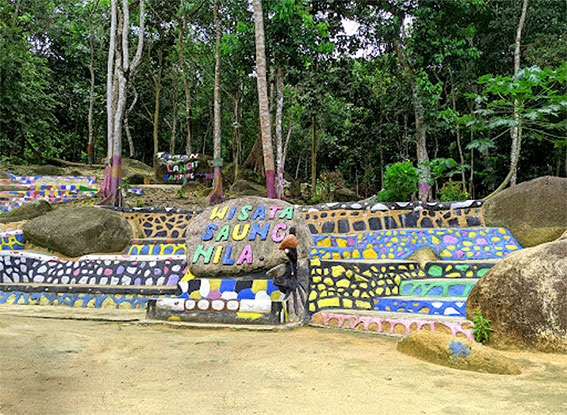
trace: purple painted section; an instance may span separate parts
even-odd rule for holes
[[[218,200],[221,202],[225,201],[224,200],[224,193],[222,187],[222,179],[218,179],[221,183],[217,182],[217,178],[221,178],[222,176],[221,167],[214,167],[213,191],[210,197],[210,202],[211,204]],[[218,186],[220,186],[220,197],[217,193],[217,183],[219,183]]]
[[[273,170],[267,170],[265,171],[266,177],[267,193],[267,197],[271,199],[277,199],[277,196],[275,184],[275,171]]]

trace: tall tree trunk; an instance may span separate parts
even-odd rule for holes
[[[108,58],[107,63],[107,83],[106,87],[107,91],[107,97],[106,101],[107,111],[107,162],[110,162],[113,152],[112,146],[113,140],[113,115],[114,81],[114,61],[116,46],[116,36],[117,16],[118,12],[117,7],[117,0],[111,0],[111,21]]]
[[[511,166],[514,166],[510,180],[511,186],[515,186],[517,181],[517,169],[518,161],[515,157],[519,157],[520,153],[518,149],[521,145],[520,141],[521,135],[521,127],[519,124],[518,100],[514,100],[514,104],[513,113],[514,119],[518,125],[514,127],[512,127],[510,132],[512,141],[511,152]],[[522,33],[525,23],[528,5],[528,0],[524,0],[523,2],[521,14],[515,37],[514,64],[514,72],[513,79],[517,79],[517,74],[520,68],[521,50],[521,45]]]
[[[121,169],[122,159],[121,132],[126,103],[126,96],[129,80],[129,74],[134,72],[140,61],[142,53],[145,16],[145,0],[140,0],[140,24],[137,49],[134,59],[130,62],[128,43],[129,25],[129,0],[123,0],[121,9],[117,0],[111,0],[112,9],[111,26],[111,41],[109,47],[109,56],[113,56],[115,60],[109,67],[115,73],[111,75],[107,74],[107,98],[107,106],[110,110],[108,114],[109,118],[107,125],[113,127],[110,131],[109,144],[111,148],[110,163],[106,168],[102,191],[104,198],[100,203],[118,206],[122,205],[121,184],[122,178]]]
[[[95,99],[94,95],[95,85],[94,60],[94,52],[95,54],[94,45],[93,22],[93,17],[98,7],[100,0],[96,0],[96,1],[89,15],[89,42],[90,58],[89,62],[90,82],[89,100],[88,123],[88,129],[89,135],[87,153],[87,163],[92,166],[93,158],[93,144],[94,140],[93,117]]]
[[[461,166],[461,176],[464,187],[466,179],[464,168],[465,161],[462,146],[459,126],[458,121],[455,121],[456,134],[457,144],[460,160]],[[455,88],[454,83],[453,76],[452,72],[450,72],[451,86],[451,96],[452,110],[456,115],[456,109]]]
[[[213,189],[209,199],[211,204],[217,202],[222,202],[224,198],[222,183],[222,172],[221,135],[221,89],[220,85],[221,81],[221,60],[220,53],[221,29],[218,14],[220,0],[214,0],[214,6],[213,13],[215,29],[215,70],[214,93],[214,156],[213,164],[214,168]]]
[[[160,102],[161,86],[162,76],[163,58],[163,54],[161,50],[158,53],[158,67],[157,76],[152,73],[152,77],[154,82],[154,88],[155,96],[154,103],[153,126],[153,151],[154,157],[159,151],[158,141],[159,135],[159,122]]]
[[[282,200],[284,196],[284,189],[283,185],[284,177],[283,152],[282,123],[283,113],[284,91],[283,83],[284,71],[282,66],[278,65],[276,69],[276,90],[277,94],[276,99],[276,121],[275,125],[276,143],[277,179],[276,183],[277,197]]]
[[[136,88],[134,88],[134,99],[131,104],[126,111],[124,117],[124,129],[126,133],[129,147],[129,158],[135,158],[135,149],[129,126],[129,116],[138,100],[138,94]]]
[[[182,18],[179,24],[179,35],[177,41],[177,47],[178,55],[183,75],[183,80],[185,96],[185,118],[187,134],[185,145],[185,154],[192,154],[192,116],[191,93],[190,83],[188,78],[189,73],[184,56],[183,43],[187,26],[187,13],[186,13],[183,0],[181,0]]]
[[[234,170],[234,181],[238,180],[239,168],[240,160],[241,156],[240,127],[239,121],[240,117],[240,101],[241,97],[240,86],[237,92],[233,97],[233,121],[232,125],[233,129],[232,134],[232,147]]]
[[[425,112],[421,95],[419,93],[414,69],[406,50],[402,47],[401,35],[394,40],[394,44],[397,56],[399,61],[402,66],[404,74],[410,85],[412,93],[415,120],[416,140],[416,149],[418,165],[428,162],[429,158],[427,151],[427,142],[426,138],[427,130],[425,122]],[[429,177],[430,173],[428,168],[424,168],[420,174],[418,189],[419,189],[419,199],[424,202],[428,200],[430,188]],[[400,27],[400,32],[403,30]]]
[[[274,157],[273,152],[271,134],[271,123],[268,98],[266,70],[265,43],[262,5],[261,0],[253,0],[255,28],[256,58],[256,66],[258,89],[259,117],[260,121],[265,173],[267,189],[267,197],[273,199],[277,198],[275,183]]]
[[[282,160],[282,167],[285,171],[285,163],[288,151],[288,147],[290,140],[293,127],[293,125],[291,121],[290,121],[289,125],[286,139],[283,151]]]
[[[312,187],[311,192],[314,197],[316,194],[317,172],[316,168],[317,166],[317,147],[316,124],[316,119],[315,115],[312,115],[311,124],[312,122],[311,158],[311,183]]]

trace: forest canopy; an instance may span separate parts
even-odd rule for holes
[[[374,0],[352,1],[256,0],[262,5],[268,104],[276,163],[282,163],[287,179],[313,183],[315,192],[334,181],[344,183],[362,198],[378,193],[384,198],[408,198],[408,194],[388,194],[388,184],[400,181],[426,187],[433,197],[485,197],[507,179],[511,184],[544,175],[567,176],[567,3],[562,0]],[[157,150],[173,154],[202,153],[219,158],[215,146],[215,76],[220,87],[220,159],[243,166],[253,158],[260,132],[256,31],[253,2],[230,0],[133,0],[119,3],[129,9],[129,51],[133,63],[140,37],[143,42],[139,63],[123,76],[128,79],[122,127],[122,156],[151,163]],[[107,157],[107,76],[113,0],[0,0],[0,162],[37,163],[49,157],[88,163],[90,142],[94,163]]]

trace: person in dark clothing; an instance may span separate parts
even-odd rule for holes
[[[302,285],[298,277],[298,273],[297,258],[298,260],[297,249],[298,241],[296,235],[296,229],[291,227],[288,235],[282,242],[279,249],[284,251],[289,261],[286,267],[286,271],[284,276],[274,279],[274,283],[284,295],[283,301],[286,303],[286,308],[288,312],[288,318],[290,321],[302,319],[304,312],[304,308],[307,296],[306,290]]]

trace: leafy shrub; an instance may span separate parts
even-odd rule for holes
[[[490,320],[484,318],[480,309],[476,309],[472,318],[474,325],[473,334],[477,342],[483,343],[483,344],[487,342],[489,337],[489,332],[494,331],[491,326]]]
[[[464,188],[464,182],[454,181],[450,178],[448,182],[444,183],[442,187],[439,191],[440,196],[440,200],[443,202],[457,201],[466,200],[469,198],[468,192]]]
[[[399,162],[388,166],[384,175],[384,183],[385,189],[378,193],[377,201],[406,201],[417,191],[418,177],[418,172],[411,162],[406,161],[404,162]]]

